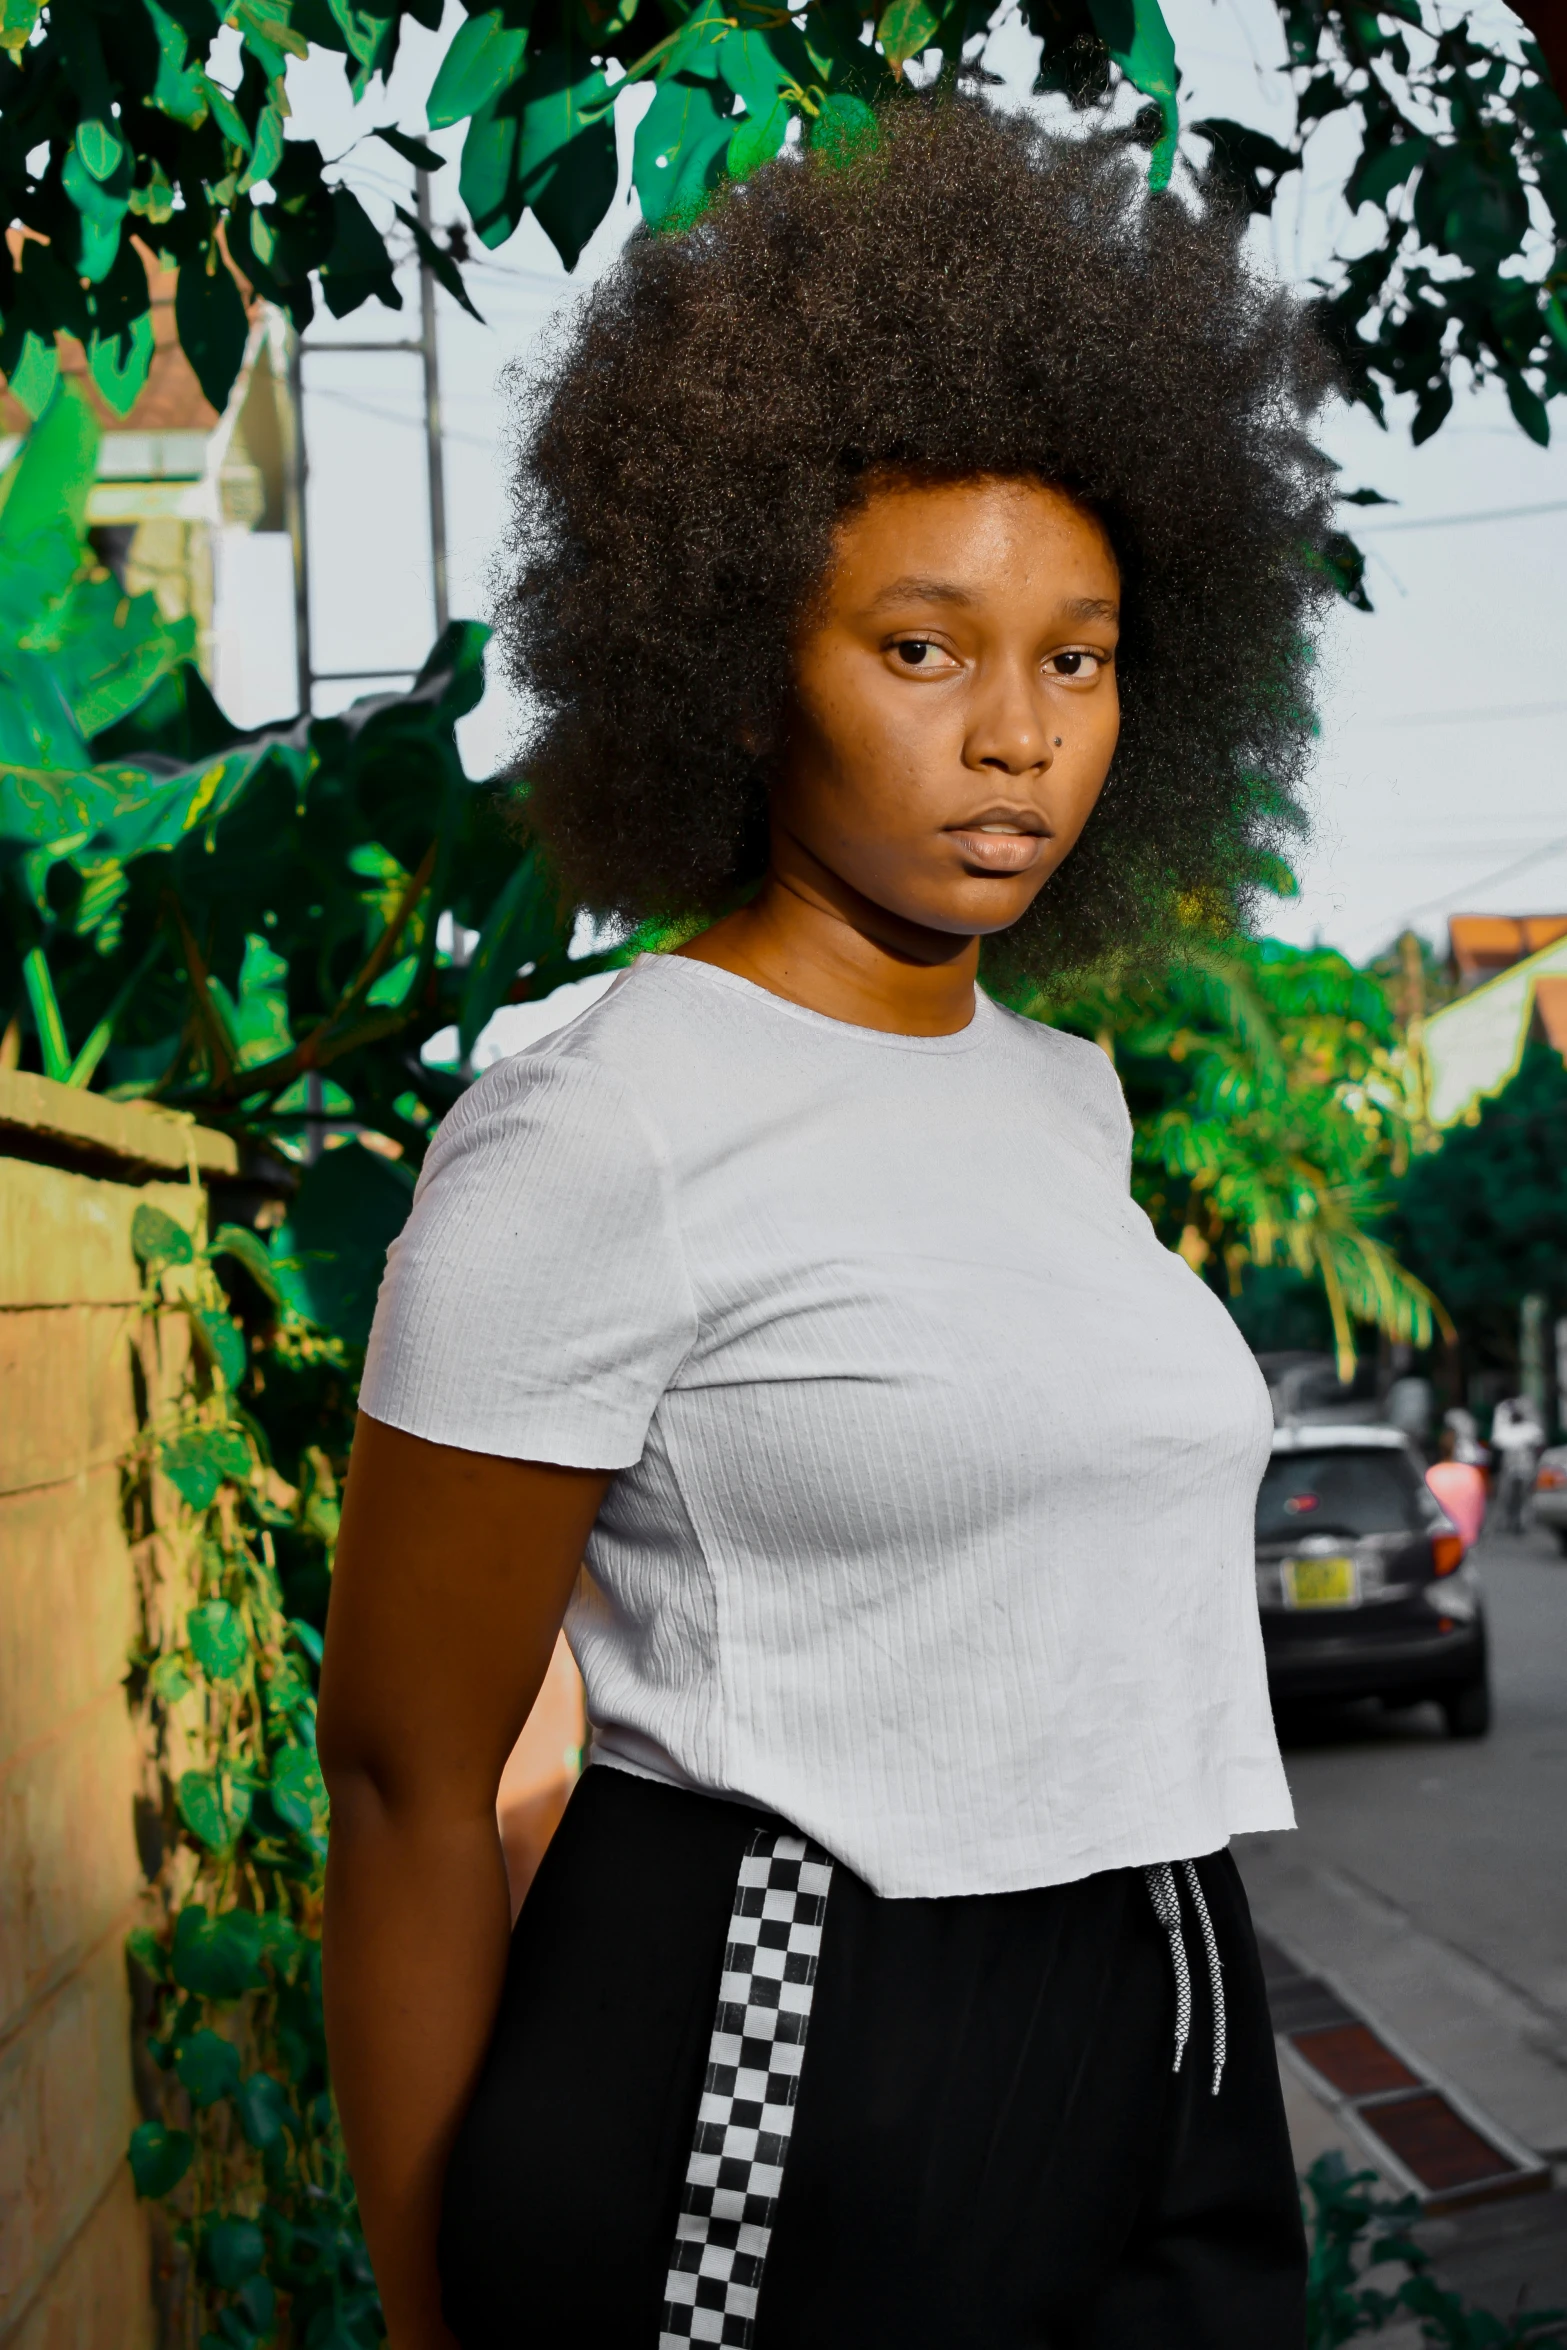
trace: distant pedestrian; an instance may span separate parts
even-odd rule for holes
[[[1454,1407],[1443,1413],[1443,1431],[1450,1431],[1454,1439],[1453,1458],[1462,1463],[1484,1469],[1490,1465],[1490,1456],[1487,1448],[1479,1439],[1477,1422],[1473,1413],[1462,1407]]]
[[[1485,1518],[1487,1504],[1486,1481],[1482,1468],[1459,1457],[1459,1436],[1451,1426],[1445,1426],[1440,1442],[1438,1459],[1427,1472],[1427,1484],[1469,1549],[1478,1540]]]
[[[1516,1534],[1522,1532],[1524,1504],[1532,1489],[1544,1435],[1538,1410],[1532,1398],[1522,1395],[1500,1402],[1493,1417],[1490,1442],[1500,1461],[1499,1504],[1504,1531]]]

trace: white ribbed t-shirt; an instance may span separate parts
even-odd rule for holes
[[[1070,1881],[1100,1870],[1211,1852],[1235,1833],[1293,1824],[1269,1709],[1255,1595],[1253,1511],[1272,1426],[1265,1384],[1228,1315],[1129,1197],[1129,1120],[1111,1064],[1096,1047],[1003,1011],[982,995],[960,1034],[922,1039],[848,1026],[687,957],[639,960],[592,1009],[529,1053],[497,1065],[456,1104],[434,1141],[381,1290],[361,1396],[373,1417],[431,1440],[498,1455],[614,1470],[566,1625],[587,1689],[594,1759],[780,1812],[887,1896],[978,1894]]]

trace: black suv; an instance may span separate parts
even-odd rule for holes
[[[1390,1427],[1327,1425],[1278,1428],[1257,1505],[1257,1590],[1273,1701],[1374,1696],[1393,1707],[1434,1699],[1454,1736],[1479,1737],[1490,1727],[1491,1708],[1485,1620],[1478,1582],[1464,1562],[1464,1542],[1427,1487],[1418,1457],[1406,1436]]]

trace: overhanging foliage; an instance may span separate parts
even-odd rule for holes
[[[1342,1378],[1354,1372],[1357,1322],[1419,1347],[1453,1328],[1438,1297],[1404,1266],[1375,1228],[1388,1211],[1388,1184],[1427,1143],[1418,1062],[1405,1051],[1383,987],[1330,948],[1294,949],[1275,941],[1211,940],[1194,935],[1183,958],[1167,969],[1104,985],[1064,1002],[1040,1001],[1041,1013],[1101,1043],[1116,1061],[1134,1121],[1133,1189],[1161,1237],[1194,1268],[1238,1296],[1247,1268],[1284,1264],[1320,1285],[1330,1311]]]
[[[339,54],[356,97],[392,68],[405,19],[437,29],[438,0],[129,0],[0,0],[0,206],[26,232],[16,255],[0,246],[0,369],[33,415],[54,383],[56,333],[80,337],[103,397],[124,414],[145,381],[153,347],[147,279],[134,239],[179,269],[176,328],[209,400],[221,409],[241,363],[246,326],[239,276],[305,326],[319,297],[339,317],[373,297],[398,308],[394,251],[355,193],[353,156],[329,163],[309,137],[290,136],[287,64],[315,49]],[[531,210],[569,268],[607,211],[617,186],[613,114],[624,92],[650,81],[656,93],[635,137],[634,178],[645,219],[655,224],[685,219],[724,175],[744,178],[797,133],[825,143],[864,135],[869,108],[918,60],[953,79],[1014,12],[1042,43],[1039,86],[1092,108],[1127,83],[1146,100],[1141,125],[1156,186],[1169,178],[1177,150],[1179,62],[1157,0],[893,0],[871,13],[856,0],[696,0],[502,0],[486,9],[470,3],[429,94],[427,128],[465,127],[459,187],[474,235],[499,247]],[[1520,64],[1461,24],[1444,31],[1432,0],[1279,0],[1297,119],[1289,141],[1216,118],[1191,125],[1191,165],[1264,212],[1323,122],[1344,116],[1360,136],[1345,195],[1384,224],[1370,248],[1340,262],[1323,290],[1321,312],[1356,395],[1380,415],[1387,391],[1414,394],[1417,439],[1436,429],[1451,404],[1455,361],[1503,383],[1519,424],[1539,441],[1548,437],[1547,401],[1566,386],[1567,146],[1562,109],[1533,43]],[[439,244],[403,209],[399,227],[460,301],[466,233]],[[391,123],[377,134],[419,169],[442,159]]]
[[[44,1075],[186,1107],[284,1150],[334,1116],[372,1125],[417,1158],[425,1132],[465,1079],[420,1060],[431,1037],[455,1028],[458,1064],[500,1003],[549,993],[625,955],[569,956],[573,922],[532,850],[507,836],[500,797],[463,774],[453,728],[481,694],[484,629],[458,622],[447,631],[409,693],[368,697],[340,716],[245,732],[225,720],[192,662],[188,624],[169,629],[150,596],[125,599],[79,535],[97,433],[77,396],[61,387],[0,486],[0,895],[4,918],[0,989],[34,1033]]]

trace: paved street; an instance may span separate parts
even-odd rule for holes
[[[1484,1539],[1478,1552],[1491,1620],[1497,1722],[1485,1741],[1451,1741],[1434,1707],[1384,1717],[1371,1708],[1342,1708],[1286,1725],[1285,1757],[1299,1822],[1297,1835],[1242,1838],[1236,1849],[1259,1924],[1411,2050],[1429,2073],[1454,2085],[1538,2154],[1567,2164],[1567,1561],[1544,1533]],[[1503,2306],[1520,2286],[1567,2295],[1567,2200],[1558,2195],[1429,2224],[1427,2241],[1465,2290]],[[1299,2160],[1337,2140],[1331,2118],[1287,2080]]]

